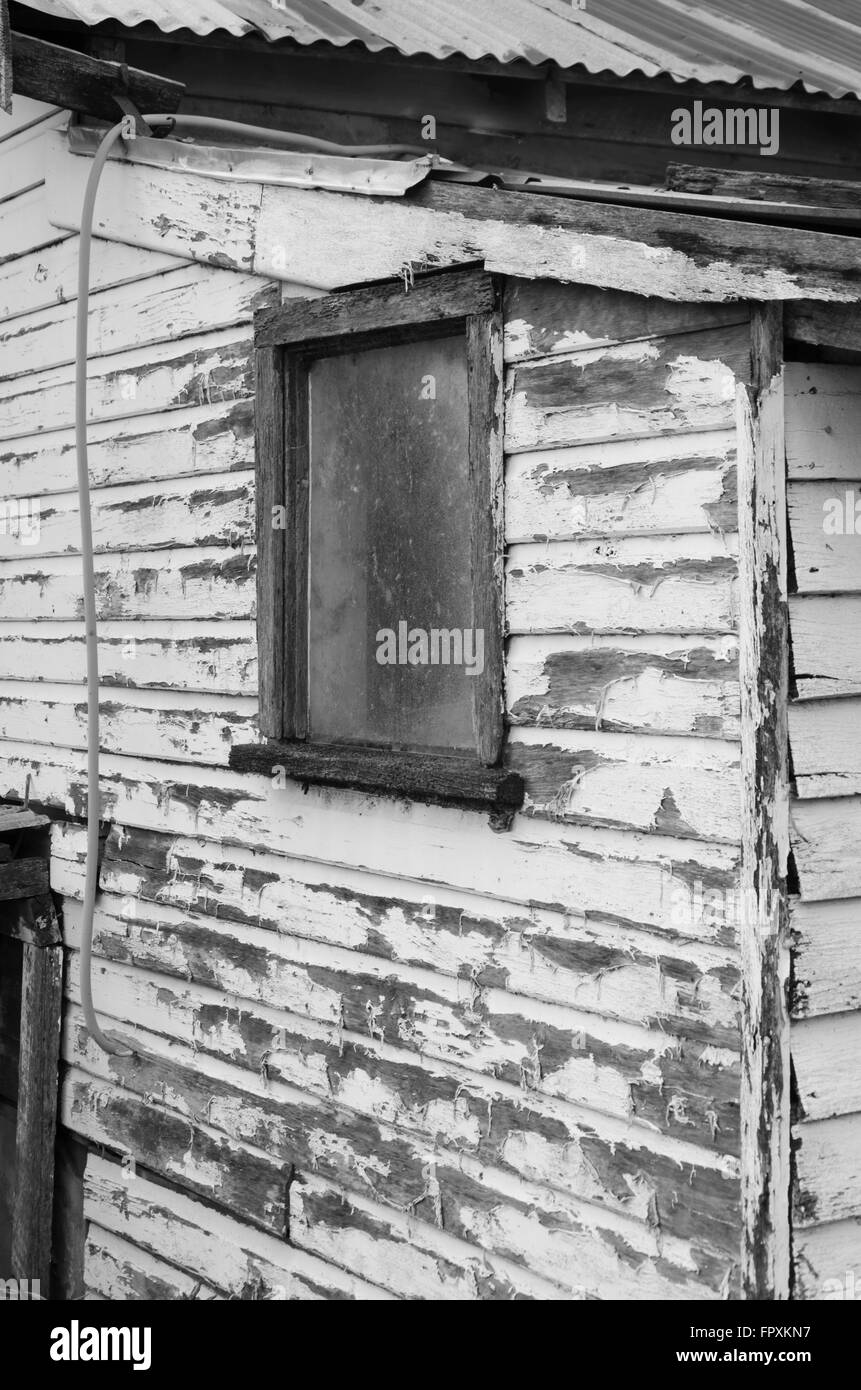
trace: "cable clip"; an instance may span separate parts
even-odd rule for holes
[[[126,64],[121,64],[119,70],[122,87],[113,91],[112,96],[124,115],[134,122],[134,136],[152,136],[153,132],[144,119],[129,94],[128,68]]]

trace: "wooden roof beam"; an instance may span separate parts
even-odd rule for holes
[[[123,92],[140,111],[170,114],[177,110],[185,90],[184,84],[114,62],[106,61],[23,34],[12,32],[13,91],[18,94],[104,120],[116,121],[121,114],[113,92]]]

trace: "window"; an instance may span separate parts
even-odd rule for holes
[[[401,282],[337,292],[321,298],[291,301],[255,316],[257,415],[258,618],[261,729],[270,746],[234,749],[232,765],[260,768],[278,763],[301,781],[317,781],[497,807],[517,794],[520,780],[498,768],[502,743],[501,326],[497,285],[483,272],[470,270],[428,276],[406,289]]]

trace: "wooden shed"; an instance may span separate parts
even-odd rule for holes
[[[861,417],[861,26],[821,10],[816,52],[788,0],[768,0],[770,39],[750,28],[722,55],[730,4],[696,5],[676,48],[655,46],[662,0],[627,6],[467,2],[444,21],[416,6],[162,0],[154,23],[132,0],[37,0],[8,7],[0,148],[0,816],[33,818],[50,862],[50,933],[35,931],[12,833],[0,855],[0,1255],[57,1299],[821,1299],[861,1297],[861,769],[861,465],[856,448]],[[107,127],[124,120],[96,193],[88,293],[86,420],[97,621],[100,803],[91,987],[111,1052],[85,1023],[88,736],[74,333],[85,186]],[[41,1058],[39,1231],[9,1242],[35,1139],[19,1116],[28,1047]],[[33,978],[64,970],[56,1078],[33,1029],[59,1030],[60,1018],[19,984],[23,949]]]

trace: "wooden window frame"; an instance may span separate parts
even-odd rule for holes
[[[468,269],[428,275],[407,286],[400,281],[337,291],[319,298],[295,300],[255,313],[257,541],[258,545],[257,596],[260,728],[268,744],[233,747],[231,766],[258,771],[278,765],[301,781],[362,788],[435,801],[515,809],[522,803],[522,779],[500,768],[503,733],[502,322],[500,283],[482,269]],[[466,335],[470,514],[470,567],[474,628],[484,630],[484,670],[473,678],[474,752],[424,750],[413,753],[371,744],[323,743],[308,739],[308,690],[309,366],[318,359],[351,351],[442,336],[461,327]],[[272,527],[273,508],[285,507],[286,528]]]

